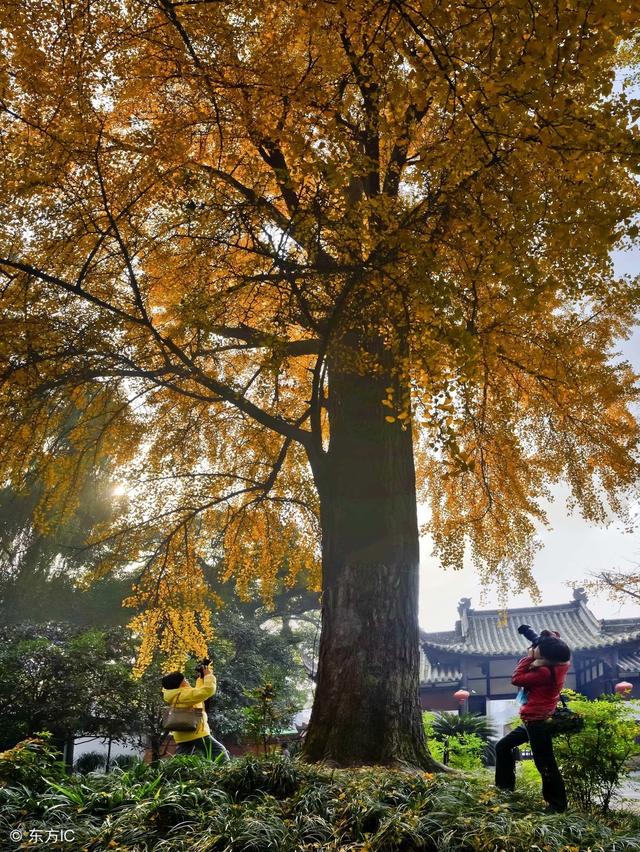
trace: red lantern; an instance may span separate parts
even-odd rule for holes
[[[469,698],[470,692],[465,689],[459,689],[454,693],[454,697],[461,703]]]
[[[625,695],[630,693],[633,689],[633,685],[626,681],[622,681],[617,683],[614,688],[616,693],[621,695]]]

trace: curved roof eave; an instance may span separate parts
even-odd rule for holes
[[[484,649],[470,648],[460,643],[448,644],[432,642],[426,639],[422,639],[422,645],[441,651],[463,654],[469,656],[484,657],[489,656],[502,657],[525,656],[526,647],[506,649],[501,649],[494,651]],[[640,631],[632,634],[604,637],[600,640],[582,645],[572,644],[571,651],[597,650],[611,648],[640,640]]]

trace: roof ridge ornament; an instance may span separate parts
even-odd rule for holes
[[[469,613],[471,606],[471,598],[463,597],[459,601],[457,609],[460,616],[460,621],[461,635],[463,640],[467,638],[469,625]]]
[[[577,603],[583,603],[585,606],[588,600],[588,596],[586,590],[582,587],[578,587],[573,589],[573,600]]]
[[[462,615],[463,611],[469,612],[471,605],[471,598],[464,597],[459,600],[457,609],[459,614]]]

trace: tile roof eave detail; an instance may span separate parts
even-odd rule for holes
[[[431,648],[441,653],[469,655],[475,657],[503,657],[522,656],[526,651],[528,643],[517,631],[519,624],[526,623],[538,634],[545,628],[557,631],[573,650],[586,652],[615,647],[625,643],[637,642],[640,637],[640,619],[622,619],[598,620],[587,606],[582,598],[576,598],[572,602],[541,607],[527,607],[508,610],[475,610],[464,606],[462,612],[465,617],[457,621],[455,630],[434,632],[420,631],[420,639],[425,650]],[[468,599],[462,599],[461,604],[469,603]]]
[[[482,649],[466,646],[460,643],[448,645],[423,639],[422,643],[423,647],[427,647],[444,652],[450,652],[467,656],[484,657],[488,656],[497,657],[525,656],[527,650],[526,646],[519,648],[502,648],[498,650]],[[609,635],[584,644],[572,644],[571,650],[575,651],[597,650],[611,648],[640,640],[640,631],[632,634],[622,635]]]
[[[620,654],[617,665],[619,671],[623,672],[627,672],[631,675],[637,672],[640,672],[640,650],[636,651],[632,651],[628,654]]]
[[[485,656],[506,657],[513,657],[516,652],[512,652],[501,651],[490,654],[482,650],[466,648],[460,645],[447,645],[434,643],[423,641],[423,647],[431,648],[438,651],[447,652],[468,656],[487,657]],[[522,651],[522,657],[526,652],[526,648]]]

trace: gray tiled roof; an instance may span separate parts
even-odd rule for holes
[[[453,666],[433,665],[427,658],[425,671],[424,675],[421,679],[421,685],[457,684],[462,678],[462,673]]]
[[[618,663],[618,669],[622,672],[632,674],[640,672],[640,651],[637,652],[619,656]]]
[[[600,622],[581,601],[575,600],[569,603],[547,606],[512,609],[505,614],[498,610],[479,610],[467,609],[461,613],[462,621],[458,621],[454,631],[421,634],[422,645],[455,652],[488,656],[505,656],[522,655],[528,646],[527,640],[518,634],[517,627],[522,624],[529,624],[537,634],[544,628],[558,631],[573,650],[582,650],[608,647],[640,639],[640,619],[620,619]]]
[[[603,620],[601,623],[603,631],[608,635],[628,634],[630,632],[637,632],[640,628],[640,619],[622,618],[624,619],[611,619]]]

